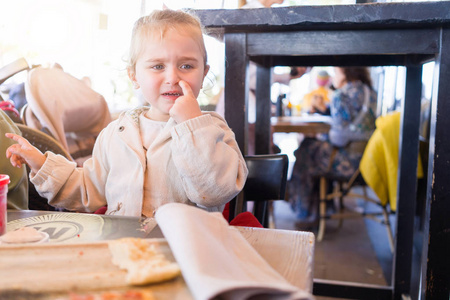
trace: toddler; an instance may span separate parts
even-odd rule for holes
[[[179,202],[197,206],[210,211],[222,211],[226,203],[238,194],[243,187],[248,173],[246,164],[235,140],[235,136],[222,117],[213,112],[202,112],[197,101],[203,80],[209,70],[201,25],[197,18],[185,12],[168,10],[154,12],[136,21],[131,39],[128,73],[135,89],[140,89],[149,106],[136,109],[123,113],[103,130],[96,141],[92,157],[84,163],[82,168],[77,168],[76,164],[50,152],[43,154],[22,137],[11,133],[5,135],[18,142],[7,149],[6,153],[13,166],[20,167],[23,162],[31,168],[30,179],[40,194],[48,199],[51,205],[75,211],[92,212],[107,204],[107,214],[152,217],[157,207],[170,202]]]

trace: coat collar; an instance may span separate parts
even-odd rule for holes
[[[143,166],[145,166],[145,157],[146,153],[144,149],[142,144],[142,140],[140,136],[139,127],[139,118],[141,114],[146,113],[149,109],[149,107],[140,107],[135,109],[130,110],[123,113],[119,117],[116,129],[119,136],[137,155]],[[161,144],[172,138],[171,133],[172,128],[177,124],[173,118],[170,118],[167,122],[163,130],[157,137],[153,143],[152,142],[151,148],[156,147]],[[150,149],[147,149],[148,152]]]

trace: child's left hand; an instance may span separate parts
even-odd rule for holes
[[[180,80],[179,84],[183,92],[183,96],[178,97],[169,112],[170,116],[178,123],[181,123],[185,121],[202,115],[201,110],[196,98],[193,93],[192,89],[186,81]]]

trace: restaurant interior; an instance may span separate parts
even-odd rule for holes
[[[219,113],[231,128],[248,168],[248,176],[242,191],[227,204],[220,220],[202,210],[166,205],[152,218],[110,215],[110,206],[86,214],[53,207],[29,180],[31,167],[24,167],[27,179],[26,206],[0,208],[0,278],[0,299],[408,299],[450,299],[450,263],[446,257],[450,248],[449,185],[450,140],[446,138],[450,111],[450,89],[446,84],[450,76],[450,1],[304,0],[265,1],[261,0],[18,0],[0,4],[0,107],[7,119],[37,149],[61,155],[80,168],[91,159],[97,137],[101,131],[128,111],[148,105],[141,90],[134,87],[127,74],[128,48],[134,21],[158,9],[184,10],[197,16],[203,27],[203,37],[210,67],[197,100],[202,111]],[[182,270],[165,282],[130,285],[130,274],[116,266],[108,251],[114,258],[113,241],[131,238],[153,245]],[[336,146],[330,143],[344,90],[338,83],[339,75],[349,69],[367,72],[371,94],[365,90],[351,126],[361,128],[360,120],[371,112],[373,127],[365,141]],[[33,227],[41,235],[40,241],[8,243],[1,235]],[[348,160],[339,164],[340,150],[359,147],[353,169]],[[5,179],[7,159],[0,164],[0,204],[10,181]],[[331,147],[326,157],[321,157],[321,148],[326,141]],[[302,199],[306,183],[311,190],[307,203]],[[173,223],[183,230],[173,230]]]

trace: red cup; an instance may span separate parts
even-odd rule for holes
[[[6,232],[7,214],[7,200],[8,184],[10,183],[10,179],[8,175],[0,174],[0,235],[2,235]]]

